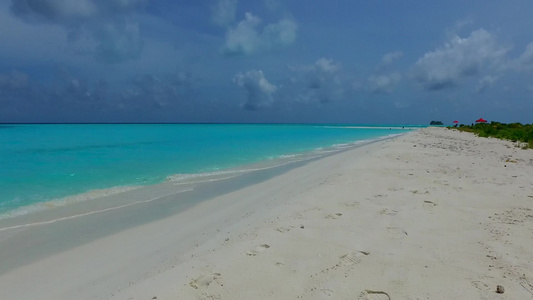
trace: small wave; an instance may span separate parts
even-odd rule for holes
[[[140,188],[140,186],[121,186],[105,189],[99,189],[91,190],[87,192],[71,196],[61,198],[39,203],[37,203],[22,207],[0,214],[0,220],[10,218],[17,217],[39,212],[58,207],[60,207],[75,203],[91,200],[108,196],[133,190]]]
[[[210,182],[228,179],[250,172],[263,170],[278,166],[279,165],[273,166],[257,167],[253,167],[242,169],[234,169],[218,171],[200,173],[192,174],[176,174],[170,175],[166,177],[165,182],[172,182],[180,184],[192,184]]]
[[[228,179],[248,173],[270,169],[301,161],[315,158],[321,156],[314,153],[308,153],[306,154],[291,154],[272,157],[267,157],[266,160],[258,163],[242,166],[238,168],[223,170],[209,172],[186,174],[174,174],[166,177],[165,182],[172,182],[175,184],[193,184],[217,181]]]
[[[170,175],[166,177],[165,182],[172,182],[176,184],[192,184],[210,182],[221,180],[229,179],[237,176],[243,172],[229,171],[217,171],[213,172],[209,172],[194,174],[176,174]]]
[[[302,155],[300,154],[287,154],[285,155],[281,155],[273,157],[270,158],[274,159],[290,159],[297,158]]]
[[[325,126],[322,128],[339,129],[386,129],[405,130],[409,130],[420,129],[420,127],[414,126],[398,126],[394,125],[396,126]]]
[[[106,208],[73,215],[40,222],[30,223],[19,225],[2,228],[0,228],[0,232],[9,230],[20,229],[24,228],[55,223],[61,221],[72,219],[76,218],[95,214],[123,208],[139,204],[147,203],[155,201],[162,198],[180,193],[191,191],[193,189],[187,189],[181,191],[175,192],[145,200],[137,201],[130,203],[117,206],[114,206]]]

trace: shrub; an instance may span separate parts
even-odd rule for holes
[[[526,144],[525,148],[533,149],[533,125],[531,124],[512,123],[508,124],[497,122],[491,122],[490,124],[484,123],[473,124],[469,126],[467,125],[462,125],[458,127],[452,128],[461,131],[472,132],[476,134],[481,137],[492,137],[509,140]]]

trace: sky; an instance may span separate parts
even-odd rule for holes
[[[481,117],[490,121],[533,123],[533,1],[525,0],[370,1],[268,0],[244,1],[240,0],[0,0],[0,123],[97,122],[184,122],[352,123],[427,124],[434,119],[450,125],[455,119],[468,125]]]

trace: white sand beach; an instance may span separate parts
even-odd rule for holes
[[[314,161],[258,183],[214,197],[176,213],[168,213],[135,226],[123,228],[114,223],[133,212],[121,209],[12,229],[5,229],[6,223],[0,222],[0,262],[12,262],[0,272],[0,299],[121,299],[125,300],[170,299],[518,299],[533,299],[533,150],[521,150],[511,142],[484,138],[443,128],[426,128],[406,135],[360,147]],[[75,241],[91,224],[114,229],[80,242]],[[66,244],[48,245],[42,239],[52,233],[62,237]],[[127,196],[147,200],[145,192],[132,190]],[[151,206],[158,205],[156,200],[138,206]],[[160,195],[168,192],[169,185],[159,190]]]

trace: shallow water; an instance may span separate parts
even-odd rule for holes
[[[169,180],[183,182],[229,177],[258,168],[265,168],[297,161],[340,149],[356,143],[407,132],[399,126],[307,125],[206,124],[55,124],[51,125],[0,125],[0,205],[0,217],[14,216],[59,205],[87,200]]]

